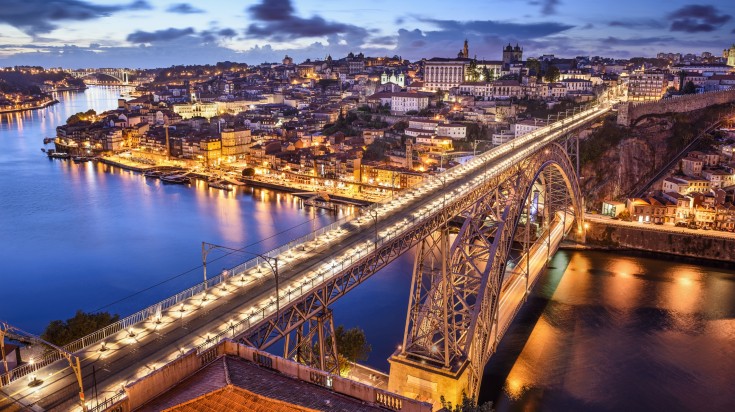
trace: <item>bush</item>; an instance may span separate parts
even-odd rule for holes
[[[65,321],[59,320],[52,320],[41,335],[41,338],[57,346],[62,346],[74,341],[105,327],[119,320],[119,315],[106,312],[92,313],[88,313],[78,310],[74,317],[70,318]]]

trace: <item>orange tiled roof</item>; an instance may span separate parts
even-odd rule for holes
[[[187,402],[181,404],[164,410],[170,412],[217,412],[221,411],[264,412],[317,412],[313,409],[297,406],[285,402],[264,397],[230,384],[220,389],[200,396]]]

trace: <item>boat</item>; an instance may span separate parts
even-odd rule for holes
[[[46,144],[48,144],[54,141],[54,138],[47,137],[43,139],[43,143]]]
[[[161,176],[163,172],[158,170],[149,170],[144,173],[144,176],[147,177],[157,178],[161,177]]]
[[[222,180],[211,180],[209,181],[208,182],[208,186],[214,188],[226,191],[228,191],[228,192],[232,190],[232,188],[229,184]]]
[[[165,183],[180,184],[186,184],[190,183],[190,178],[187,177],[182,175],[164,175],[160,176],[161,181]]]
[[[83,156],[75,156],[71,159],[76,163],[81,163],[86,162],[91,160],[91,158]]]
[[[48,156],[49,158],[62,159],[68,159],[71,157],[69,153],[62,152],[48,151]]]

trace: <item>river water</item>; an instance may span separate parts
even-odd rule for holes
[[[266,251],[340,217],[307,207],[287,193],[248,188],[226,193],[200,183],[190,186],[165,185],[136,173],[90,162],[77,164],[68,160],[48,160],[41,151],[43,137],[54,136],[54,128],[74,113],[92,108],[99,111],[115,108],[120,88],[92,87],[85,91],[59,94],[60,104],[36,111],[1,115],[0,133],[0,319],[38,334],[51,319],[67,319],[77,310],[93,311],[101,308],[125,315],[201,281],[201,241],[260,252]],[[735,410],[735,272],[707,267],[610,253],[559,251],[485,369],[480,401],[493,401],[499,411],[640,410]],[[333,306],[335,323],[363,328],[373,349],[367,364],[387,372],[387,359],[402,339],[412,268],[412,254],[405,254]],[[207,261],[210,274],[248,259],[246,255],[225,255],[221,249],[213,249]]]

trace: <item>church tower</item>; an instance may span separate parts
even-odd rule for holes
[[[733,44],[729,50],[728,55],[727,61],[727,65],[731,67],[735,67],[735,44]]]
[[[463,57],[468,59],[469,55],[468,40],[466,39],[465,38],[463,49]]]

